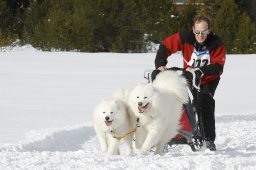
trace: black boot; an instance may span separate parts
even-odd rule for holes
[[[216,144],[215,146],[214,141],[205,141],[206,147],[207,148],[211,151],[216,151]]]

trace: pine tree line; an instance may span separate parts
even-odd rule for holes
[[[199,13],[209,16],[212,20],[213,30],[222,38],[227,49],[228,53],[256,53],[256,29],[255,22],[249,16],[240,0],[189,0],[187,4],[182,6],[175,6],[171,0],[128,0],[47,0],[0,0],[0,46],[9,44],[19,38],[23,44],[31,44],[35,47],[44,50],[50,50],[54,49],[67,51],[72,50],[87,52],[147,52],[147,46],[150,42],[159,43],[166,37],[177,31],[191,29],[193,16]]]

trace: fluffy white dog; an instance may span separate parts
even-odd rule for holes
[[[147,154],[152,147],[156,146],[156,150],[155,154],[161,154],[166,143],[177,134],[177,130],[180,128],[179,123],[181,115],[182,105],[188,101],[188,97],[186,83],[185,79],[173,71],[165,71],[160,73],[159,73],[153,83],[147,84],[140,84],[134,87],[131,92],[129,99],[129,103],[133,112],[138,119],[139,117],[139,123],[140,127],[137,128],[135,145],[136,144],[136,149],[140,149],[142,154]]]
[[[115,96],[113,97],[103,99],[96,107],[94,113],[94,127],[100,143],[102,151],[114,155],[120,154],[119,149],[119,141],[124,140],[127,144],[127,149],[126,154],[130,156],[133,152],[132,142],[136,124],[135,120],[134,115],[130,114],[127,105],[123,100],[127,94],[123,90],[119,90],[121,91],[116,92]]]

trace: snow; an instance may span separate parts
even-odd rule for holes
[[[203,147],[199,152],[192,152],[187,145],[179,145],[173,148],[169,148],[169,152],[161,156],[151,153],[145,156],[136,151],[133,156],[111,156],[101,152],[98,140],[92,125],[92,114],[95,106],[102,98],[111,95],[117,88],[129,87],[140,82],[147,82],[143,78],[144,70],[154,68],[155,53],[139,54],[97,53],[57,52],[45,52],[39,51],[28,45],[21,47],[16,47],[0,53],[0,163],[0,169],[8,170],[19,169],[29,169],[34,170],[47,169],[88,169],[92,170],[125,169],[176,169],[217,169],[255,169],[256,165],[256,115],[255,102],[256,70],[254,66],[256,62],[256,54],[250,55],[228,55],[224,72],[215,96],[216,102],[216,123],[217,137],[216,141],[217,151],[213,152],[207,150]],[[168,66],[181,66],[182,60],[178,53],[170,58]]]

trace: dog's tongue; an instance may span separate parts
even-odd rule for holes
[[[146,106],[142,107],[140,107],[138,108],[140,113],[143,113],[148,111],[148,107]]]
[[[106,126],[110,126],[112,123],[112,121],[105,121]]]

